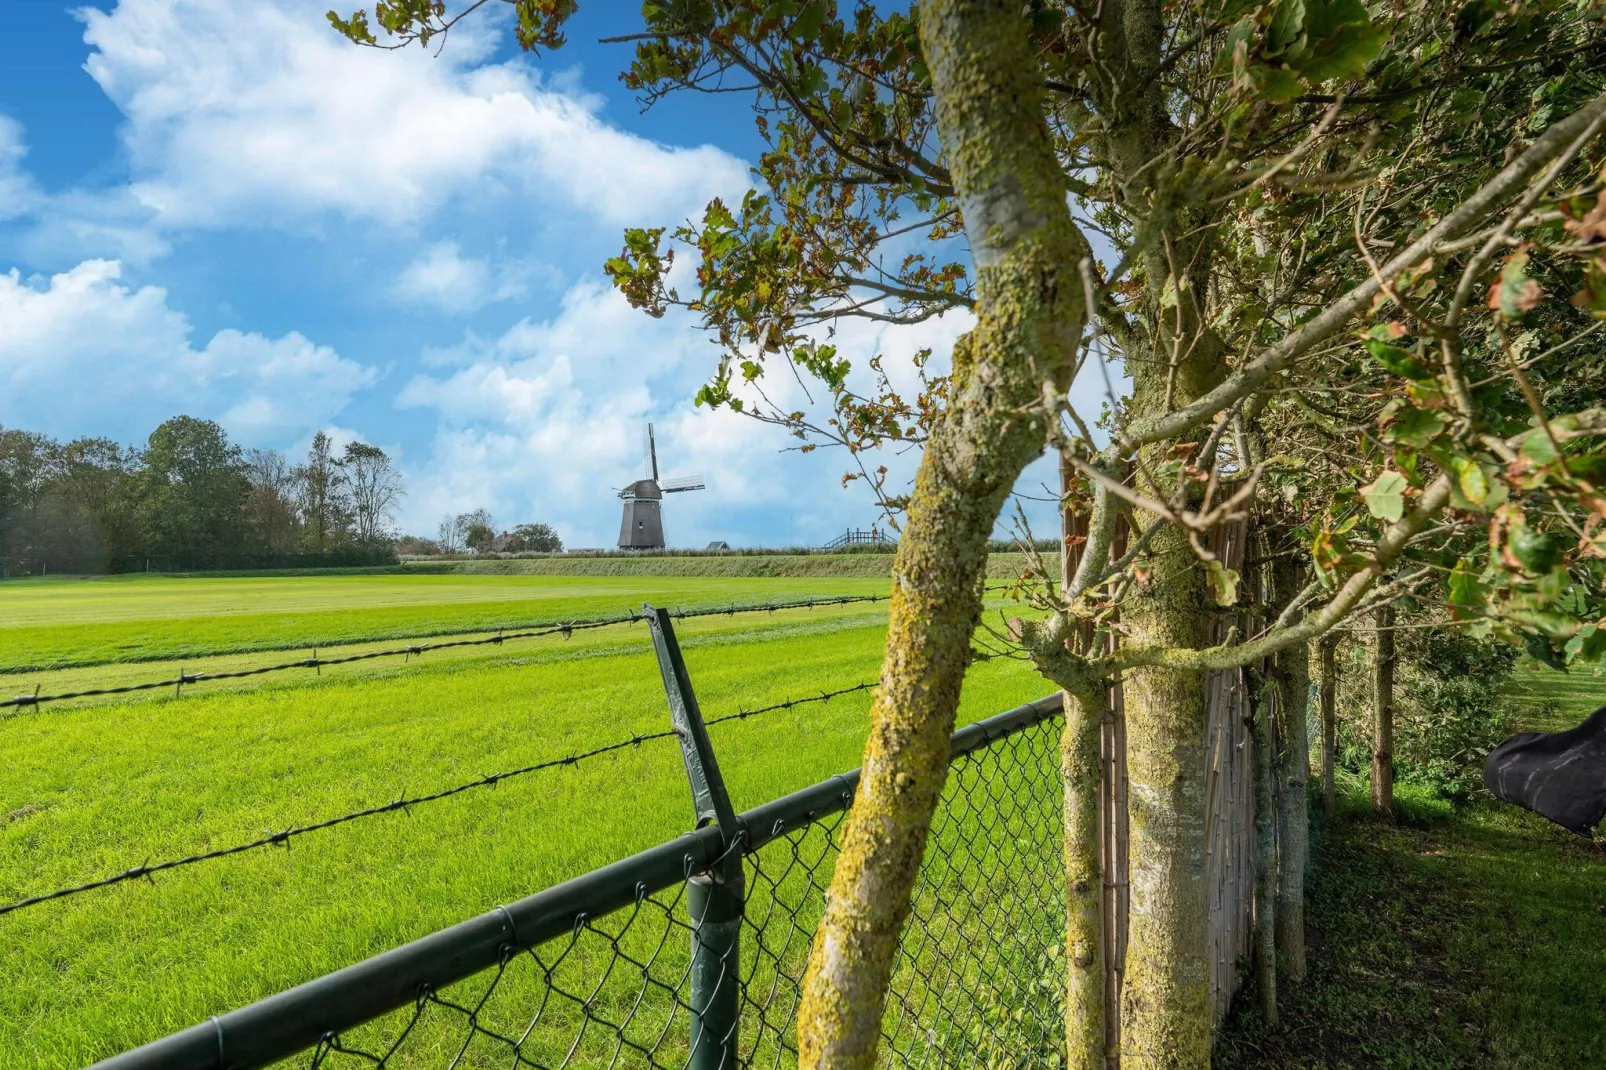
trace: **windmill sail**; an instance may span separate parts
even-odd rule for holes
[[[647,425],[646,440],[648,467],[650,478],[656,481],[660,478],[656,458],[655,443],[653,433],[653,426],[649,421]]]
[[[660,481],[661,490],[666,493],[706,489],[705,480],[700,476],[688,476],[671,478]]]

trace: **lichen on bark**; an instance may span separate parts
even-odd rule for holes
[[[909,899],[947,767],[947,747],[977,619],[987,539],[1018,473],[1042,451],[1048,423],[1040,399],[1067,388],[1085,317],[1077,268],[1087,246],[1071,220],[1041,101],[1043,90],[1019,8],[1006,3],[935,0],[920,11],[920,39],[932,77],[943,150],[961,202],[976,275],[976,327],[964,338],[947,408],[933,430],[919,468],[894,569],[887,646],[856,801],[844,823],[842,845],[808,967],[799,1015],[800,1065],[805,1068],[866,1068],[874,1063],[885,996]]]

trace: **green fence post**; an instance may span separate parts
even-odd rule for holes
[[[644,605],[670,707],[673,729],[678,738],[692,791],[697,828],[716,822],[721,834],[721,859],[706,870],[688,875],[686,900],[692,934],[690,977],[690,1070],[733,1070],[739,1063],[740,932],[742,927],[745,880],[739,829],[667,610]]]

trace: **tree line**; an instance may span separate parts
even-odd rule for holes
[[[511,530],[498,533],[495,519],[487,509],[479,508],[463,513],[446,515],[440,522],[435,539],[417,536],[402,536],[397,545],[398,553],[410,555],[433,556],[499,553],[560,553],[565,548],[557,531],[550,524],[535,522],[517,525]]]
[[[213,421],[178,415],[155,428],[142,445],[125,446],[105,437],[85,437],[62,443],[37,432],[0,427],[0,564],[11,576],[53,571],[81,572],[372,563],[394,560],[395,513],[406,492],[402,476],[382,448],[354,441],[337,450],[328,435],[319,431],[299,463],[275,449],[242,449]]]

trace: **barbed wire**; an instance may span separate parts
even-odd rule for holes
[[[574,632],[645,621],[645,615],[634,610],[610,617],[581,619],[515,632],[498,631],[496,635],[481,638],[422,643],[334,657],[319,657],[313,644],[294,644],[314,649],[312,657],[246,669],[209,672],[184,673],[182,666],[178,676],[161,680],[49,694],[20,695],[0,701],[0,709],[34,707],[48,703],[172,688],[179,694],[184,686],[206,681],[246,678],[296,669],[315,669],[389,657],[409,658],[433,651],[496,645],[515,640],[538,638],[561,634],[567,639]],[[677,619],[805,609],[889,600],[890,595],[846,595],[781,602],[734,604],[669,611],[671,617]]]
[[[403,796],[391,802],[354,811],[306,825],[292,826],[245,843],[155,863],[148,862],[117,874],[0,905],[0,916],[38,905],[138,879],[152,880],[157,873],[275,846],[288,847],[292,838],[340,826],[358,820],[399,811],[410,813],[411,807],[439,801],[476,789],[496,787],[502,781],[550,769],[576,765],[582,761],[649,742],[678,736],[673,729],[649,733],[640,733],[589,750],[485,776],[422,796]],[[840,696],[875,689],[878,681],[865,681],[853,686],[752,709],[743,709],[705,721],[710,726],[813,703],[823,703]]]

